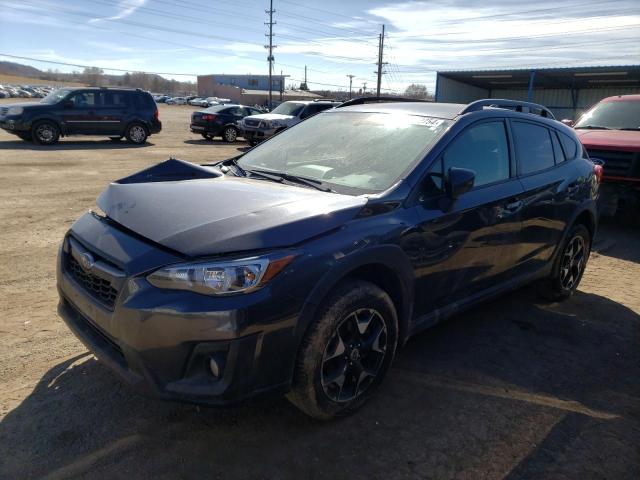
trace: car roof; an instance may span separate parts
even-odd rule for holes
[[[371,113],[400,113],[434,117],[448,119],[454,119],[462,112],[467,105],[463,104],[424,102],[382,102],[378,103],[373,103],[341,107],[339,111],[347,111]]]
[[[627,101],[640,101],[640,94],[631,94],[629,95],[620,95],[608,97],[601,100],[601,102],[606,102]]]

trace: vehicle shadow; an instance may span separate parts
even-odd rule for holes
[[[640,248],[637,247],[640,240],[640,212],[638,212],[638,217],[633,222],[630,218],[623,219],[617,218],[602,218],[593,248],[599,254],[633,262],[640,263]],[[630,241],[635,236],[636,241]]]
[[[31,394],[0,423],[0,478],[118,478],[128,476],[138,478],[580,478],[593,477],[638,478],[638,446],[640,442],[640,350],[640,316],[623,305],[597,295],[580,292],[564,303],[539,304],[534,288],[527,288],[461,315],[412,339],[399,353],[388,378],[368,404],[355,415],[327,424],[309,419],[280,398],[256,400],[226,409],[203,408],[139,397],[90,355],[81,355],[59,363],[42,377]]]
[[[192,145],[217,145],[232,146],[237,143],[244,143],[243,139],[233,143],[229,143],[221,139],[217,139],[209,140],[203,138],[201,139],[192,139],[184,140],[183,144],[184,143]]]
[[[61,139],[58,144],[47,146],[34,144],[34,143],[21,140],[0,141],[0,150],[30,150],[53,151],[76,150],[113,149],[126,149],[151,147],[155,143],[147,142],[140,145],[129,143],[124,139],[118,142],[108,140],[69,140]]]

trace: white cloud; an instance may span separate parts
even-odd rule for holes
[[[147,0],[121,0],[118,4],[116,8],[119,10],[118,13],[112,16],[108,17],[92,18],[94,19],[89,20],[89,23],[93,23],[98,22],[102,20],[117,20],[122,19],[129,16],[134,13],[137,9],[141,7],[145,4]]]

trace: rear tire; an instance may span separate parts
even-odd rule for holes
[[[384,378],[395,355],[398,333],[398,320],[394,305],[388,294],[375,285],[365,281],[353,280],[340,284],[324,302],[303,340],[299,351],[291,390],[287,396],[292,403],[306,414],[315,418],[325,420],[350,414],[362,406]]]
[[[559,252],[554,264],[551,276],[541,282],[541,293],[544,298],[554,301],[559,301],[570,297],[576,290],[581,280],[590,254],[591,246],[591,236],[586,226],[579,224],[573,226],[569,232]]]
[[[238,131],[235,127],[229,126],[224,128],[222,135],[223,139],[228,143],[234,143],[237,139],[238,135]]]
[[[54,145],[58,142],[60,134],[60,130],[57,124],[48,120],[40,121],[34,124],[31,131],[31,137],[33,138],[34,142],[40,145]]]
[[[127,139],[130,143],[140,145],[145,143],[148,137],[147,129],[142,124],[138,123],[134,123],[129,125],[126,131],[125,135]]]

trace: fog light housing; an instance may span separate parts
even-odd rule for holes
[[[211,373],[216,379],[220,378],[221,372],[221,367],[217,360],[213,357],[210,357],[209,362],[209,369]]]

